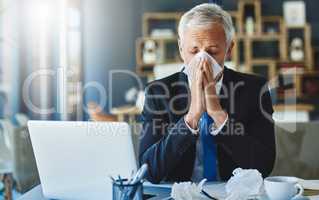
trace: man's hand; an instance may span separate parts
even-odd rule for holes
[[[206,110],[209,116],[214,119],[214,121],[217,127],[219,127],[224,123],[227,118],[227,114],[222,108],[220,104],[220,101],[216,92],[216,80],[214,79],[213,70],[208,61],[205,59],[203,64],[204,76],[203,85],[204,83],[204,91]]]
[[[191,102],[189,112],[186,114],[185,119],[186,123],[193,129],[197,129],[198,125],[198,122],[202,114],[205,110],[205,104],[204,89],[203,85],[204,77],[204,62],[202,59],[198,64],[198,66],[193,66],[192,72],[191,89]]]

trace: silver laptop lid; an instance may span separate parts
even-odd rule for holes
[[[46,198],[63,199],[88,199],[93,200],[108,199],[112,199],[112,186],[108,174],[115,177],[120,174],[123,177],[129,177],[132,171],[136,170],[137,166],[133,146],[130,128],[127,123],[113,122],[75,122],[53,121],[29,121],[28,126],[39,173],[44,195]]]

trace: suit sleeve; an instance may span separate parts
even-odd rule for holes
[[[233,160],[237,165],[243,168],[249,168],[258,169],[263,176],[263,177],[267,177],[272,171],[275,159],[275,147],[274,124],[272,117],[273,109],[270,95],[266,81],[260,81],[256,90],[251,96],[254,100],[253,112],[249,113],[251,119],[246,123],[243,134],[239,133],[236,133],[236,129],[242,122],[234,120],[229,120],[223,130],[216,137],[215,141],[228,151],[226,152],[230,152]]]
[[[147,163],[149,168],[147,178],[151,183],[158,183],[166,178],[171,171],[174,170],[180,159],[190,146],[196,144],[197,136],[196,136],[190,132],[185,123],[183,117],[173,124],[169,124],[168,120],[165,119],[165,109],[169,108],[163,104],[163,99],[153,98],[154,95],[152,87],[148,87],[145,91],[145,105],[142,113],[143,127],[140,140],[139,157],[140,164]]]

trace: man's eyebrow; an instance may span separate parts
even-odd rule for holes
[[[198,49],[198,46],[191,46],[189,49],[191,50]]]
[[[207,46],[210,48],[215,47],[213,48],[218,48],[220,46],[218,44],[214,44],[214,45]]]

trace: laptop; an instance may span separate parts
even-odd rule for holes
[[[128,123],[116,122],[77,122],[55,121],[29,121],[28,126],[36,161],[44,196],[49,199],[74,200],[91,200],[112,199],[112,184],[109,176],[118,177],[118,174],[125,178],[130,177],[131,173],[137,169],[137,165],[133,147],[131,131]]]

